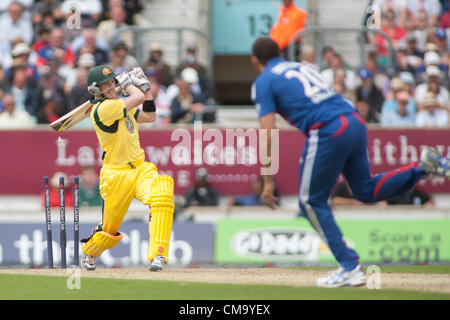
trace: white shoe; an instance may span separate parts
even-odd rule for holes
[[[157,256],[155,257],[154,257],[150,264],[149,269],[151,271],[162,271],[165,263],[164,257],[162,256]]]
[[[94,271],[96,268],[96,257],[94,256],[86,255],[85,254],[81,260],[81,267],[85,270],[90,271]]]
[[[317,279],[316,285],[319,287],[334,288],[345,286],[360,286],[366,284],[366,278],[364,273],[361,269],[360,264],[352,270],[346,271],[341,267],[331,274],[330,276]]]
[[[449,159],[443,156],[435,149],[430,147],[423,148],[420,158],[420,165],[427,173],[443,177],[450,178],[450,168]]]

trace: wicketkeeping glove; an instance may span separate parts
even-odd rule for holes
[[[128,73],[125,72],[116,76],[116,79],[121,90],[126,92],[128,87],[133,84],[132,83],[130,76],[129,77]]]
[[[141,67],[137,67],[135,68],[134,68],[128,73],[131,79],[133,85],[137,87],[142,91],[145,92],[149,90],[150,90],[150,83],[143,71]]]

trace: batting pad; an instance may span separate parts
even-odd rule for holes
[[[169,242],[172,228],[174,209],[174,180],[169,176],[162,175],[155,178],[152,184],[151,189],[152,193],[150,202],[151,214],[151,220],[149,226],[150,237],[148,259],[150,261],[156,256],[163,256],[167,264],[168,262],[168,256]]]
[[[110,234],[103,231],[97,231],[91,238],[88,242],[84,244],[82,248],[83,254],[88,255],[95,256],[97,257],[101,255],[103,251],[112,248],[119,243],[123,239],[123,235],[119,233],[119,234],[115,236]]]

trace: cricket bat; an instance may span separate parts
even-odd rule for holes
[[[93,105],[88,100],[81,105],[76,108],[70,112],[66,114],[50,124],[50,125],[55,131],[60,132],[70,128],[76,124],[80,122],[89,116]]]

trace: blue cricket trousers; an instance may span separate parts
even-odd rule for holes
[[[340,173],[344,174],[357,200],[368,203],[380,201],[410,190],[426,172],[416,163],[397,169],[393,171],[371,176],[367,150],[367,133],[365,122],[356,112],[351,114],[342,115],[331,122],[315,124],[310,128],[303,152],[300,168],[300,179],[299,202],[301,213],[308,219],[315,230],[327,244],[339,264],[346,270],[351,270],[359,264],[358,254],[353,250],[347,247],[343,240],[343,234],[335,221],[328,204],[328,199]]]

